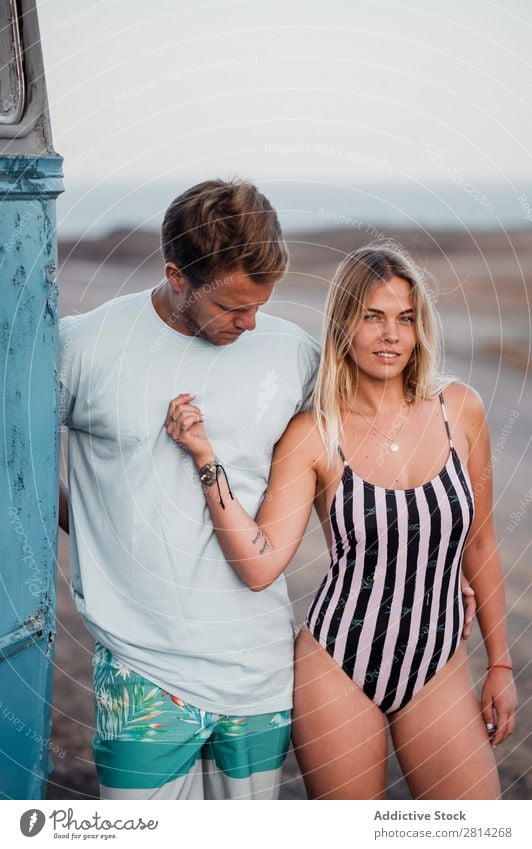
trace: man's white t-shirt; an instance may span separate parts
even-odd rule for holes
[[[283,576],[262,592],[254,593],[244,585],[222,554],[192,459],[170,439],[164,427],[169,402],[180,393],[195,392],[215,452],[223,464],[236,497],[250,514],[255,516],[267,485],[273,448],[293,416],[308,403],[319,359],[319,344],[295,324],[259,312],[256,328],[225,347],[174,331],[156,314],[149,290],[113,300],[87,314],[61,319],[61,419],[69,426],[70,531],[73,597],[89,631],[124,663],[165,690],[202,709],[225,714],[257,714],[289,708],[292,704],[293,616]]]

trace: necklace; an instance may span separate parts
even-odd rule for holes
[[[398,436],[408,421],[410,414],[411,406],[409,404],[407,416],[393,438],[390,437],[371,422],[369,420],[362,412],[353,408],[348,408],[353,412],[357,413],[362,416],[367,423],[381,434],[384,438],[390,442],[390,451],[396,453],[399,449],[399,445],[396,440]]]

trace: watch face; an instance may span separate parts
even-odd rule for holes
[[[215,482],[216,478],[216,468],[217,468],[215,464],[208,464],[202,471],[200,475],[200,481],[205,484],[209,486]]]

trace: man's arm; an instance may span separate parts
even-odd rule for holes
[[[62,480],[60,481],[59,504],[59,527],[68,534],[69,532],[69,496],[68,491]]]

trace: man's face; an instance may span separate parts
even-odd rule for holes
[[[235,341],[246,331],[254,330],[256,324],[256,314],[259,308],[269,300],[274,288],[274,284],[256,283],[240,270],[223,272],[217,277],[197,287],[193,286],[184,274],[172,263],[167,263],[167,278],[173,288],[175,307],[174,312],[176,329],[182,328],[187,334],[199,336],[216,345],[226,345]]]

